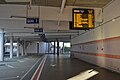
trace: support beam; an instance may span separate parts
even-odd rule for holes
[[[60,10],[60,14],[62,14],[65,6],[66,0],[62,0],[62,2]],[[58,22],[58,26],[60,26],[60,19]]]
[[[24,42],[24,54],[27,55],[27,47],[25,39]]]
[[[63,44],[62,52],[64,55],[64,41]]]
[[[0,29],[0,61],[4,61],[4,47],[3,49],[4,45],[4,30],[2,29]]]
[[[37,52],[39,55],[40,51],[39,53],[40,46],[40,42],[37,42]]]
[[[54,40],[54,56],[56,52],[56,45],[55,47],[56,44]]]
[[[57,40],[57,56],[59,56],[59,40]]]
[[[19,57],[20,51],[19,41],[20,41],[18,37],[17,44],[17,57]]]
[[[48,53],[50,53],[50,43],[48,41]]]
[[[60,14],[62,14],[65,6],[66,0],[62,0],[61,9],[60,10]]]
[[[11,33],[10,42],[10,58],[13,58],[13,37]]]
[[[24,56],[24,39],[22,42],[22,49],[21,56]]]
[[[59,27],[60,25],[60,19],[57,24]]]

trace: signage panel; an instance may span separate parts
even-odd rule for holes
[[[94,10],[92,9],[85,9],[73,8],[72,15],[72,25],[70,24],[72,27],[69,28],[72,29],[79,29],[83,30],[90,29],[94,28]]]
[[[34,28],[34,32],[43,32],[43,28]]]
[[[26,18],[26,24],[39,24],[39,18]]]

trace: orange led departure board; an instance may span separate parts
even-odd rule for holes
[[[90,29],[94,28],[94,10],[92,9],[82,9],[74,8],[72,12],[72,17],[73,15],[72,19],[73,17],[72,22],[72,27],[71,25],[70,29],[79,29],[83,30]]]

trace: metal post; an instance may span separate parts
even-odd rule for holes
[[[59,57],[59,41],[57,39],[57,54]]]
[[[55,40],[54,43],[54,56],[56,52]]]
[[[63,46],[62,51],[64,55],[64,43],[63,41]]]

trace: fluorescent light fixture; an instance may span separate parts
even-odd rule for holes
[[[92,77],[98,74],[99,72],[92,69],[88,70],[87,70],[83,72],[78,75],[68,79],[66,80],[87,80]]]
[[[30,2],[32,0],[4,0],[7,2]]]

